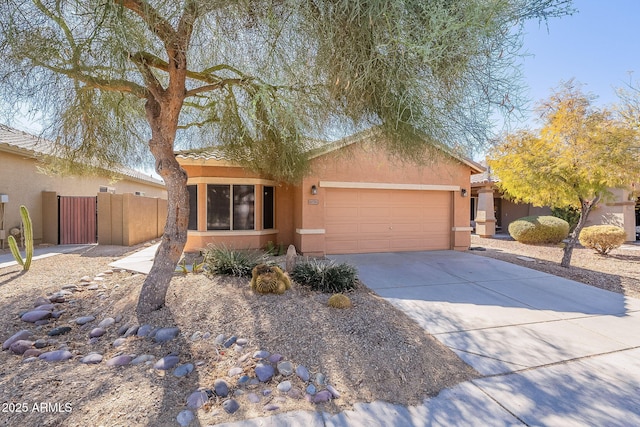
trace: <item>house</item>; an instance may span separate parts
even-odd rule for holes
[[[371,252],[468,249],[470,242],[469,210],[470,206],[469,190],[471,174],[481,172],[483,168],[472,161],[439,151],[438,158],[426,166],[392,159],[372,141],[380,134],[373,129],[321,146],[312,152],[310,173],[297,184],[285,184],[246,170],[226,160],[216,150],[176,152],[177,160],[187,172],[191,207],[187,245],[184,251],[197,251],[211,243],[223,244],[237,248],[263,248],[269,241],[285,245],[293,244],[302,254],[319,256],[327,254]]]
[[[0,124],[0,247],[4,247],[10,231],[19,228],[21,222],[19,208],[22,204],[28,208],[33,225],[34,241],[38,243],[92,243],[96,241],[96,196],[100,193],[123,195],[127,193],[138,202],[145,203],[143,196],[150,198],[167,199],[167,193],[163,182],[129,168],[121,167],[116,170],[103,170],[104,173],[90,176],[51,176],[42,172],[40,160],[45,156],[53,154],[53,142]],[[86,230],[79,232],[79,226],[87,226]],[[153,230],[154,237],[158,230]],[[73,232],[80,233],[73,237]]]
[[[550,215],[552,210],[548,207],[537,207],[530,204],[516,203],[505,198],[496,185],[499,180],[496,176],[492,175],[489,167],[484,172],[472,175],[471,180],[471,218],[476,230],[476,234],[482,237],[491,237],[498,231],[507,232],[510,223],[519,218],[536,215]],[[602,201],[592,209],[587,220],[586,226],[605,224],[618,226],[625,230],[628,241],[640,240],[640,203],[634,191],[622,189],[612,189],[613,199]]]

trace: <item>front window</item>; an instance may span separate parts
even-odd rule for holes
[[[255,187],[252,185],[233,185],[207,184],[207,230],[254,230],[254,225]]]

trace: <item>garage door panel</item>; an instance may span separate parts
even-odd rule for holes
[[[327,253],[346,253],[451,249],[451,192],[398,190],[346,189],[328,189],[326,194],[331,203],[325,203],[325,247]]]

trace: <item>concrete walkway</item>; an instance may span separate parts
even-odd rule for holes
[[[129,271],[147,274],[149,273],[152,267],[155,255],[161,243],[158,243],[144,248],[128,256],[109,264],[111,267],[124,269]]]
[[[90,245],[58,245],[34,248],[34,252],[32,261],[57,255],[74,252],[83,249],[87,249],[93,246],[89,244]],[[18,264],[11,253],[4,254],[0,254],[0,269]],[[24,248],[20,250],[20,252],[24,259],[25,253]]]

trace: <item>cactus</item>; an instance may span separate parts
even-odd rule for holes
[[[12,254],[18,263],[22,266],[24,271],[29,270],[33,255],[33,233],[32,224],[28,210],[24,205],[19,206],[22,219],[24,240],[25,244],[25,259],[23,260],[14,236],[9,236],[8,241]]]
[[[263,294],[270,293],[281,294],[292,287],[289,277],[277,266],[269,266],[265,264],[259,264],[252,271],[252,279],[250,283],[251,288],[255,291]]]
[[[346,295],[339,293],[338,293],[331,296],[328,301],[328,305],[331,307],[336,308],[347,308],[352,307],[352,304],[350,300]]]

